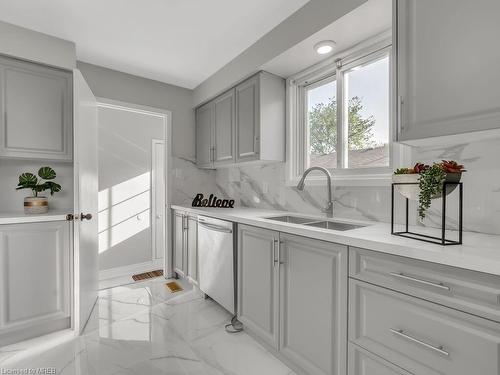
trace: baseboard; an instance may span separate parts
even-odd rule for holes
[[[163,259],[156,259],[151,261],[130,265],[103,270],[99,271],[99,281],[129,276],[131,277],[132,275],[148,271],[159,269],[163,269],[164,261]]]

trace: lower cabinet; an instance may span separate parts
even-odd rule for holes
[[[173,214],[173,266],[174,270],[180,277],[185,277],[192,283],[197,284],[198,280],[198,262],[197,239],[197,216],[185,213],[174,209]]]
[[[500,374],[500,327],[498,323],[374,285],[351,279],[349,293],[350,314],[349,325],[349,339],[353,343],[416,375],[468,375],[472,374],[495,375]]]
[[[71,249],[70,230],[70,224],[66,221],[0,225],[0,346],[70,327],[70,253]]]
[[[277,350],[282,357],[306,374],[315,375],[342,375],[346,373],[347,299],[347,247],[339,245],[247,226],[240,224],[238,233],[239,275],[239,295],[238,314],[246,329]]]
[[[396,366],[353,344],[349,344],[348,371],[348,375],[412,375],[412,374]]]
[[[198,247],[197,243],[198,223],[196,216],[188,215],[186,221],[187,219],[187,235],[186,233],[187,241],[186,248],[187,258],[187,262],[186,275],[189,281],[195,284],[198,284]]]

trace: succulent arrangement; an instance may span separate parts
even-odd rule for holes
[[[62,190],[62,186],[50,180],[56,179],[56,172],[50,167],[41,167],[38,172],[38,177],[30,172],[22,173],[19,177],[19,182],[17,186],[16,190],[25,189],[29,189],[33,192],[33,197],[38,197],[38,193],[49,190],[51,195]]]
[[[431,204],[432,198],[440,196],[443,192],[443,184],[446,180],[448,174],[460,174],[465,171],[464,166],[459,164],[455,161],[449,161],[443,160],[440,162],[434,163],[432,166],[417,162],[413,168],[399,168],[393,173],[396,175],[418,174],[419,190],[419,201],[418,212],[420,219],[424,219]]]

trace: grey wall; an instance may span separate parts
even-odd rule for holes
[[[14,57],[70,70],[74,69],[76,65],[76,49],[74,43],[24,28],[0,21],[0,54],[2,54]]]
[[[261,66],[308,37],[329,25],[365,2],[367,0],[311,0],[242,53],[194,89],[193,103],[196,106],[228,88],[237,82],[261,69]]]
[[[169,110],[172,112],[172,123],[173,155],[193,159],[195,154],[194,111],[192,105],[192,90],[187,89],[124,73],[98,66],[78,61],[77,65],[96,97],[101,97],[136,104]]]

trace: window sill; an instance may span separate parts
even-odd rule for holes
[[[392,179],[392,173],[381,173],[379,174],[370,174],[348,175],[332,175],[332,186],[390,186]],[[310,174],[306,180],[306,185],[315,186],[321,186],[326,184],[326,176],[314,175]],[[300,180],[300,177],[288,178],[285,185],[289,186],[296,186]]]

